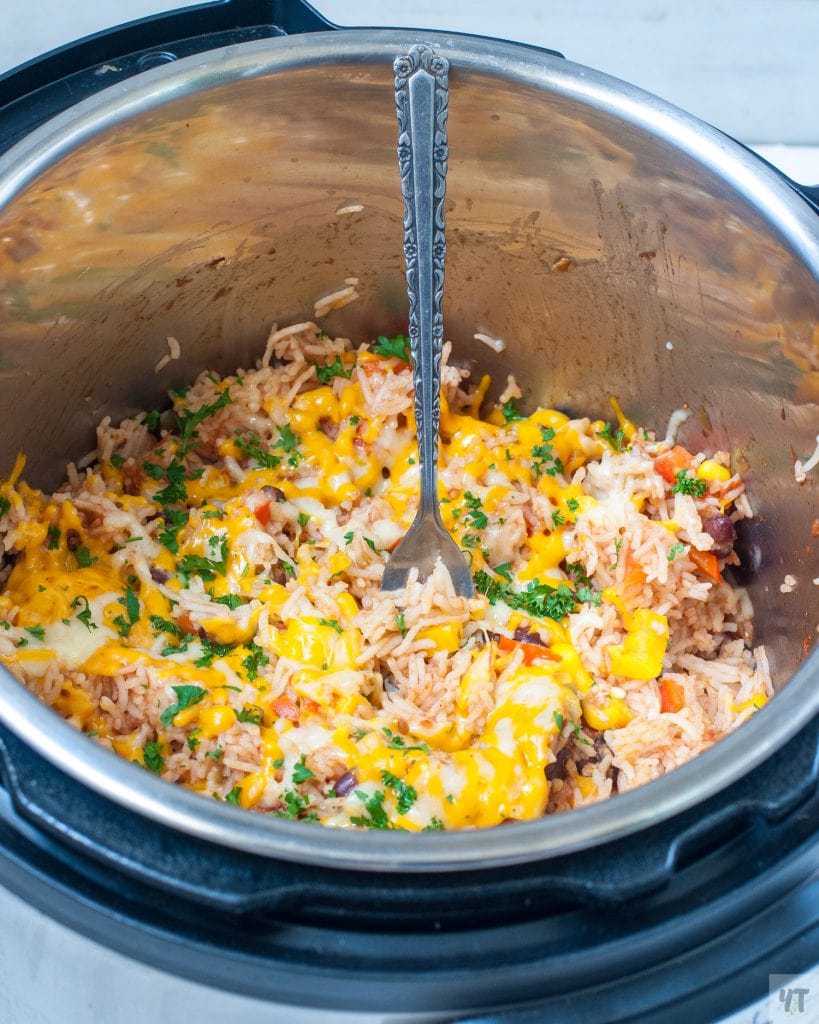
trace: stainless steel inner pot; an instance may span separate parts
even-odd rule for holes
[[[805,201],[754,156],[700,121],[624,83],[525,46],[425,32],[451,61],[445,331],[459,359],[474,362],[502,382],[515,372],[531,402],[608,417],[613,394],[634,419],[663,431],[672,411],[687,403],[692,413],[681,436],[692,449],[727,449],[744,473],[758,518],[743,533],[744,571],[780,694],[736,733],[689,764],[642,789],[564,816],[482,832],[422,835],[341,833],[248,814],[172,787],[105,751],[59,720],[4,672],[0,673],[0,719],[45,757],[111,798],[153,819],[221,844],[289,859],[356,868],[418,871],[487,866],[545,858],[632,833],[725,788],[783,744],[819,710],[819,653],[809,654],[817,624],[816,477],[798,486],[792,463],[813,451],[819,418],[819,221]],[[326,318],[326,330],[360,339],[404,329],[406,315],[391,62],[421,36],[413,32],[346,30],[232,46],[166,65],[97,94],[35,131],[0,159],[0,471],[7,473],[18,449],[29,453],[28,480],[49,487],[60,481],[66,460],[93,448],[93,427],[105,414],[117,419],[149,406],[206,367],[227,372],[256,360],[271,325],[312,316],[313,301],[356,275],[362,299]],[[181,341],[183,357],[155,374],[169,334]],[[508,342],[500,356],[472,338],[478,330]],[[791,593],[779,592],[786,573],[799,581]]]

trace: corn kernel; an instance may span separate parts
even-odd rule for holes
[[[417,633],[417,639],[424,640],[431,640],[437,648],[453,653],[459,649],[461,637],[461,631],[460,624],[453,622],[427,628]]]
[[[224,705],[216,705],[211,707],[204,708],[199,715],[199,726],[206,737],[214,738],[231,727],[236,721],[236,714],[230,706]]]
[[[359,610],[358,606],[353,596],[348,592],[342,592],[336,599],[340,615],[348,619],[352,619],[358,614]]]
[[[609,697],[602,708],[598,708],[588,701],[583,701],[583,716],[586,723],[591,727],[599,731],[623,728],[632,720],[633,715],[627,704],[621,699]]]
[[[703,480],[724,482],[730,479],[731,475],[730,470],[713,460],[705,459],[699,466],[696,474],[698,478]]]
[[[352,560],[345,552],[337,552],[328,559],[328,566],[332,575],[339,574],[348,568],[352,564]]]

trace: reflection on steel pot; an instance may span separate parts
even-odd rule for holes
[[[638,421],[660,425],[684,402],[691,410],[684,437],[692,449],[727,449],[746,478],[759,518],[738,538],[757,615],[758,639],[767,645],[781,692],[741,730],[688,765],[644,788],[572,814],[476,835],[338,834],[239,812],[168,787],[87,741],[6,677],[0,681],[0,719],[44,756],[123,805],[178,829],[229,846],[317,864],[415,872],[528,861],[600,844],[695,804],[728,785],[785,743],[819,708],[816,653],[808,657],[816,626],[815,481],[796,484],[792,462],[813,450],[819,397],[817,330],[819,226],[814,210],[793,188],[742,147],[652,96],[543,52],[500,42],[425,33],[451,62],[446,329],[459,359],[474,360],[499,379],[514,372],[540,404],[600,414],[613,393]],[[88,448],[93,426],[104,414],[119,418],[154,404],[162,390],[185,381],[207,365],[225,373],[255,359],[274,315],[282,323],[312,311],[314,301],[355,274],[362,299],[328,316],[327,330],[359,338],[405,327],[401,199],[395,187],[393,110],[388,98],[394,56],[417,41],[412,32],[350,31],[250,42],[157,67],[68,110],[23,139],[0,159],[0,309],[4,424],[0,462],[8,470],[18,449],[29,452],[31,482],[54,486],[67,459]],[[181,339],[182,358],[153,373],[168,335]],[[477,332],[508,342],[501,354],[473,341]],[[799,582],[786,596],[778,589],[787,573]]]

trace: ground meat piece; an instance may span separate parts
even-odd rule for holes
[[[328,418],[321,418],[318,423],[319,428],[331,441],[335,441],[338,435],[341,426]]]
[[[81,534],[75,529],[70,529],[66,531],[66,544],[69,551],[74,552],[81,546]]]

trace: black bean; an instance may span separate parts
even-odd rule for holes
[[[334,785],[333,788],[337,796],[343,797],[349,794],[358,784],[357,776],[355,770],[349,770],[342,775]]]
[[[168,581],[170,577],[168,573],[156,567],[151,567],[150,572],[151,578],[158,583],[164,583]]]
[[[81,546],[81,536],[78,530],[72,529],[66,530],[66,544],[69,551],[74,552]]]
[[[736,531],[733,522],[729,516],[722,514],[717,514],[703,521],[703,530],[714,540],[713,553],[718,557],[724,557],[731,553],[736,537]]]
[[[546,646],[539,634],[529,631],[523,627],[517,627],[514,632],[513,637],[516,641]]]

